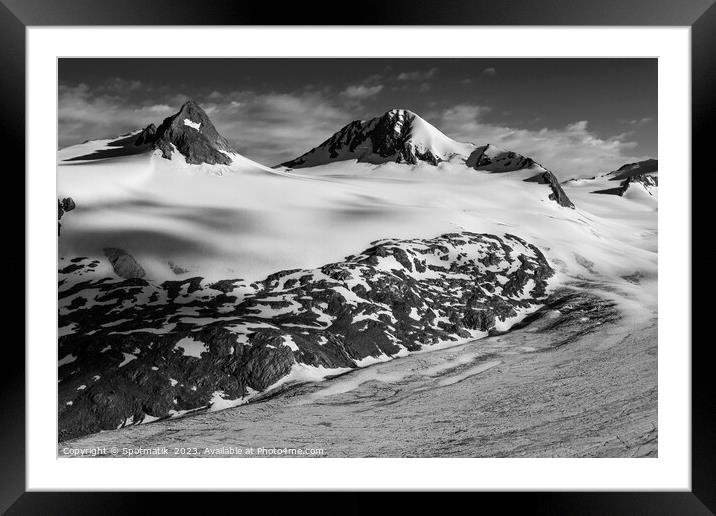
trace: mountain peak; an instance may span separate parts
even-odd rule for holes
[[[180,109],[180,111],[185,109],[186,108],[196,108],[201,110],[201,108],[199,104],[194,100],[190,98],[188,98],[182,105]]]
[[[151,143],[152,147],[161,151],[164,158],[171,159],[172,153],[176,150],[185,157],[188,164],[231,164],[233,160],[228,154],[236,153],[227,139],[220,135],[207,114],[195,100],[189,99],[182,105],[177,113],[164,119],[161,125],[155,129],[153,124],[144,129],[137,140],[137,144],[146,143]]]
[[[658,174],[658,160],[652,158],[641,161],[622,165],[619,169],[605,174],[613,181],[623,180],[635,176],[642,176],[646,174]]]
[[[200,121],[209,121],[208,115],[198,103],[192,99],[189,99],[183,103],[179,110],[174,116],[178,118],[182,116],[190,117],[194,117]]]
[[[331,162],[355,159],[360,162],[377,164],[390,162],[412,164],[422,162],[435,165],[442,161],[446,161],[455,155],[468,155],[474,146],[454,141],[412,111],[395,107],[379,116],[366,121],[355,120],[345,126],[317,147],[293,160],[281,164],[291,168],[299,168],[319,165]]]

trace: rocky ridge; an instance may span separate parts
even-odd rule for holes
[[[638,162],[626,164],[616,170],[606,174],[611,181],[620,181],[635,176],[654,175],[658,174],[658,159],[648,159]]]
[[[166,118],[158,127],[153,122],[141,130],[125,134],[115,138],[103,141],[104,147],[95,147],[83,148],[80,144],[78,153],[64,159],[65,162],[82,161],[92,161],[124,157],[160,150],[162,158],[171,159],[175,152],[181,154],[188,164],[230,165],[234,161],[232,156],[237,154],[227,139],[220,135],[204,110],[194,100],[187,100],[176,113]],[[85,148],[88,152],[82,153]]]
[[[228,154],[236,153],[227,139],[220,135],[204,110],[194,100],[187,100],[177,113],[165,119],[159,127],[151,124],[141,131],[134,144],[140,146],[149,145],[154,149],[160,150],[164,159],[171,159],[174,149],[183,155],[187,163],[194,164],[217,164],[230,165],[233,160]]]
[[[569,208],[574,208],[574,204],[569,198],[561,186],[559,181],[553,173],[547,170],[544,171],[524,180],[526,182],[534,182],[548,185],[552,192],[549,196],[550,199],[556,202],[561,206]]]
[[[58,237],[61,232],[61,224],[60,220],[61,220],[64,214],[75,209],[76,205],[74,201],[70,196],[61,200],[58,198]]]
[[[451,143],[457,144],[411,111],[402,109],[393,109],[380,116],[366,121],[356,120],[349,123],[317,147],[300,156],[280,165],[292,168],[302,168],[337,160],[356,159],[360,162],[379,163],[391,162],[413,164],[424,162],[434,165],[446,160],[458,151],[458,147],[449,148]],[[425,142],[420,136],[425,136],[438,140],[435,146]],[[448,148],[441,148],[446,142]]]
[[[393,163],[413,165],[421,163],[436,166],[443,162],[456,160],[471,169],[493,173],[501,173],[535,169],[536,176],[525,180],[548,185],[552,191],[549,197],[561,206],[573,208],[573,204],[564,191],[554,174],[530,158],[489,144],[478,147],[470,143],[461,143],[451,139],[413,112],[402,109],[393,109],[380,116],[367,121],[356,120],[346,125],[323,143],[304,154],[279,166],[298,169],[351,159],[372,164]]]
[[[465,232],[424,239],[379,241],[358,255],[316,269],[280,271],[252,284],[233,279],[210,283],[199,277],[156,284],[143,278],[102,277],[96,260],[77,258],[59,271],[59,440],[208,408],[212,410],[244,403],[261,392],[294,382],[313,380],[422,349],[426,346],[476,338],[507,329],[522,315],[540,307],[547,295],[547,282],[554,272],[538,248],[513,235],[498,236]]]

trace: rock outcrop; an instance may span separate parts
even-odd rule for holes
[[[648,159],[638,162],[626,164],[615,171],[609,172],[607,175],[611,181],[621,181],[631,177],[647,175],[655,176],[658,172],[658,159]]]
[[[313,380],[418,350],[429,345],[482,337],[493,331],[505,331],[520,316],[540,307],[547,294],[547,282],[554,272],[538,248],[513,235],[498,236],[465,232],[423,240],[381,240],[361,253],[317,269],[280,271],[252,284],[233,279],[210,283],[199,277],[156,284],[139,277],[120,279],[100,276],[96,262],[80,257],[59,281],[59,440],[64,440],[92,432],[174,416],[209,407],[218,408],[244,403],[262,391],[298,381]]]
[[[134,142],[134,146],[141,146],[152,145],[156,139],[156,135],[157,129],[154,123],[151,123],[141,131]]]
[[[131,132],[112,139],[102,141],[103,146],[89,146],[85,150],[89,152],[83,153],[83,145],[78,145],[76,155],[65,158],[63,162],[92,161],[130,156],[160,150],[163,158],[170,159],[176,151],[190,164],[230,165],[234,161],[232,155],[237,154],[227,139],[220,135],[204,110],[194,100],[189,100],[183,104],[178,112],[166,119],[157,127],[153,122],[141,130]]]
[[[425,164],[435,166],[447,161],[457,164],[463,164],[470,169],[493,173],[503,173],[534,169],[535,177],[527,180],[549,185],[552,192],[549,197],[563,207],[575,208],[573,204],[561,187],[554,174],[530,158],[489,144],[478,147],[470,143],[462,143],[451,139],[413,112],[402,109],[393,109],[379,117],[366,121],[357,120],[348,124],[320,145],[295,159],[279,165],[291,169],[313,167],[348,160],[374,164],[395,163],[410,165]]]
[[[145,276],[145,271],[137,261],[128,253],[122,249],[116,248],[104,248],[103,250],[115,273],[120,277],[127,279],[141,278]]]
[[[569,208],[574,208],[574,205],[562,188],[558,180],[551,171],[545,171],[529,178],[525,179],[526,182],[535,182],[541,184],[545,184],[549,186],[552,192],[549,196],[550,199],[555,201],[561,206]]]
[[[465,164],[471,168],[493,172],[509,172],[528,168],[536,165],[536,162],[531,158],[513,152],[500,149],[489,144],[476,148],[468,157]]]
[[[185,157],[187,163],[194,164],[217,164],[230,165],[233,160],[228,154],[236,153],[227,139],[220,135],[204,110],[194,100],[187,100],[177,113],[165,119],[159,127],[150,124],[139,134],[134,145],[144,145],[149,144],[154,149],[160,150],[164,158],[170,159],[175,150]]]
[[[76,205],[74,201],[70,196],[61,200],[58,199],[58,236],[60,236],[61,230],[61,223],[60,221],[65,213],[71,211],[75,209]]]
[[[388,162],[403,163],[413,165],[422,162],[434,165],[464,151],[466,145],[452,140],[414,113],[403,109],[393,109],[380,116],[367,121],[356,120],[345,126],[317,147],[293,160],[280,164],[285,167],[294,168],[310,167],[335,161],[355,159],[360,162],[379,164]]]
[[[639,174],[635,175],[631,175],[622,180],[618,187],[594,191],[591,193],[604,194],[608,194],[622,196],[626,194],[633,185],[641,186],[646,192],[652,195],[651,188],[658,186],[658,177],[650,174]]]

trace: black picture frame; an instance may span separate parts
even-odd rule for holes
[[[2,51],[2,92],[0,99],[2,118],[2,140],[7,155],[17,162],[3,172],[16,182],[5,191],[14,199],[25,199],[24,175],[25,121],[25,29],[30,26],[61,25],[342,25],[354,25],[469,25],[690,26],[692,41],[692,170],[702,169],[705,175],[713,168],[711,136],[716,110],[716,12],[714,0],[533,0],[445,0],[441,1],[397,0],[383,2],[368,0],[338,9],[335,2],[320,1],[279,4],[230,0],[112,0],[0,0],[0,47]],[[716,436],[711,415],[716,412],[711,376],[710,338],[691,344],[692,362],[692,488],[690,492],[480,493],[481,501],[499,502],[501,510],[518,508],[540,514],[713,514],[716,510]],[[0,511],[9,514],[125,514],[158,502],[165,512],[192,510],[186,493],[73,493],[25,492],[25,352],[16,339],[6,338],[0,369],[0,408],[3,417],[0,426]],[[267,502],[258,493],[211,494],[213,503],[235,503],[240,496],[242,508]],[[706,308],[693,302],[694,322],[707,320]],[[296,507],[304,503],[304,494],[295,493],[281,503]],[[415,493],[411,498],[414,503],[422,504],[423,494]],[[14,294],[14,305],[30,311],[33,307],[18,302]],[[19,225],[5,218],[5,231]],[[24,206],[13,209],[14,215],[24,210]],[[17,263],[17,249],[10,260]],[[283,509],[273,505],[271,513]],[[33,272],[25,268],[25,278]]]

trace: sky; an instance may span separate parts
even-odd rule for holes
[[[204,108],[218,130],[242,155],[271,166],[294,158],[316,146],[351,121],[370,119],[396,107],[413,111],[454,139],[482,145],[488,143],[532,157],[562,178],[592,176],[640,159],[657,158],[657,59],[460,58],[223,58],[165,59],[149,58],[59,59],[58,86],[58,144],[60,148],[93,139],[110,137],[158,123],[178,110],[185,100],[192,98]]]

